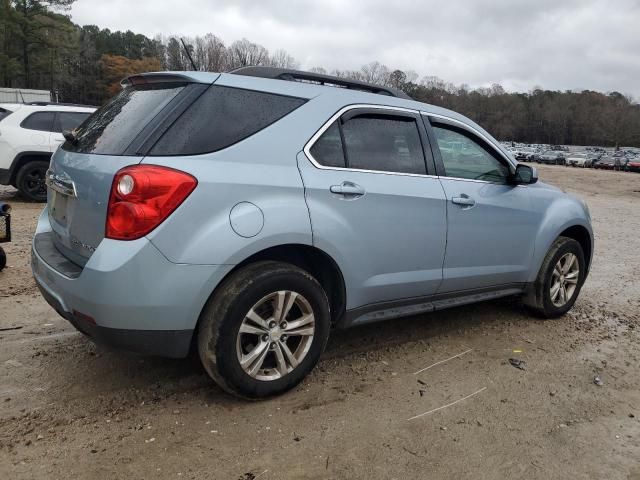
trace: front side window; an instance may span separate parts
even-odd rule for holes
[[[506,183],[510,173],[509,168],[488,151],[488,147],[483,146],[481,142],[473,139],[470,135],[464,134],[456,129],[434,125],[433,129],[435,134],[447,177],[487,181],[498,183]]]
[[[410,117],[383,115],[379,116],[366,114],[349,119],[342,125],[347,165],[349,168],[388,172],[420,174],[426,174],[426,165],[419,132],[415,119]]]
[[[54,112],[37,112],[30,115],[21,123],[21,127],[27,129],[50,132],[53,131],[53,125],[55,116]]]

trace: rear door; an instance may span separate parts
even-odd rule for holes
[[[446,210],[443,189],[434,173],[430,150],[423,147],[428,141],[420,118],[415,112],[385,107],[348,107],[337,114],[315,135],[299,155],[298,162],[305,187],[305,195],[310,212],[314,245],[330,254],[340,265],[348,289],[347,308],[351,309],[373,303],[425,296],[436,292],[442,278],[442,266],[446,235]]]
[[[75,142],[67,142],[53,155],[50,169],[47,174],[49,219],[54,233],[54,241],[59,250],[72,261],[83,266],[104,237],[107,208],[112,183],[115,173],[125,166],[139,163],[143,157],[140,148],[143,143],[149,141],[163,125],[175,119],[172,115],[179,114],[181,105],[185,108],[208,85],[188,83],[179,78],[164,76],[162,81],[145,80],[127,86],[107,104],[98,110],[77,129]]]
[[[487,141],[471,130],[457,124],[431,118],[431,130],[434,137],[434,151],[442,185],[447,197],[448,232],[441,293],[500,286],[526,282],[540,216],[532,204],[527,185],[511,185],[508,180],[510,175],[509,162]]]

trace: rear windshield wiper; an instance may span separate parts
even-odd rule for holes
[[[63,137],[72,144],[76,144],[78,140],[75,134],[74,130],[64,130],[62,133]]]

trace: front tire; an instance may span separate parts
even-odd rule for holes
[[[49,162],[44,160],[34,160],[28,162],[21,167],[16,176],[16,186],[22,195],[27,199],[34,202],[47,202],[47,191],[45,181],[47,171],[49,167]]]
[[[198,352],[203,365],[211,377],[226,391],[237,396],[250,399],[267,397],[283,393],[293,388],[315,367],[327,343],[330,327],[330,315],[328,299],[320,284],[307,272],[293,265],[271,261],[264,261],[248,265],[234,273],[220,285],[205,307],[200,319],[198,331]]]
[[[537,277],[529,292],[524,299],[524,303],[537,314],[545,318],[556,318],[562,316],[572,308],[579,294],[586,277],[586,265],[581,245],[573,239],[566,237],[558,237],[549,250],[543,262]]]

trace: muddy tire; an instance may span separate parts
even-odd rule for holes
[[[28,162],[21,167],[18,172],[16,178],[16,187],[24,198],[33,202],[47,202],[47,192],[45,182],[46,173],[49,167],[49,161],[41,160],[34,160]]]
[[[1,271],[5,268],[7,261],[7,259],[5,251],[0,246],[0,271]]]
[[[562,316],[573,307],[586,277],[586,265],[582,248],[578,242],[570,238],[560,236],[551,246],[543,262],[537,277],[530,290],[524,298],[525,305],[538,315],[544,318],[554,318]]]
[[[262,261],[243,267],[223,282],[209,300],[200,317],[197,335],[198,352],[203,366],[212,378],[226,391],[242,398],[255,399],[281,394],[296,386],[316,365],[327,343],[330,327],[330,315],[328,298],[320,285],[308,272],[290,264],[271,261]]]

